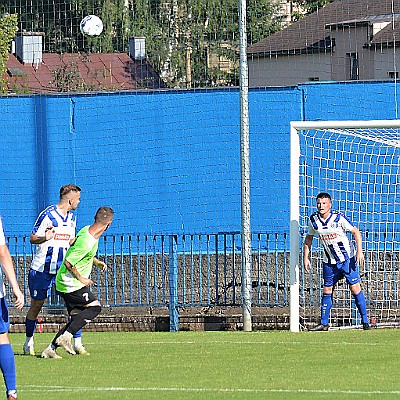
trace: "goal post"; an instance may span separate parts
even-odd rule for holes
[[[292,121],[290,125],[290,308],[290,331],[295,332],[312,327],[319,323],[322,288],[322,249],[315,237],[313,244],[311,272],[305,272],[302,258],[304,238],[307,234],[307,219],[316,209],[316,197],[319,192],[327,192],[331,194],[334,209],[341,211],[352,220],[362,233],[366,265],[360,268],[361,284],[366,298],[368,311],[371,321],[379,326],[391,326],[399,324],[400,310],[399,272],[400,260],[400,120],[358,121]],[[330,327],[340,329],[358,327],[362,323],[346,282],[341,280],[334,288]]]

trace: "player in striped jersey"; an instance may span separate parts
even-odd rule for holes
[[[31,304],[27,314],[25,323],[26,329],[26,339],[23,349],[25,354],[30,355],[35,355],[33,338],[37,323],[37,319],[43,305],[55,283],[55,277],[67,251],[75,237],[76,225],[76,216],[73,212],[79,206],[81,189],[77,186],[73,184],[68,184],[60,187],[60,198],[57,205],[52,205],[48,207],[40,213],[34,225],[30,238],[31,243],[37,245],[36,253],[32,261],[28,278],[28,282],[31,298]],[[81,332],[77,332],[75,336],[75,345],[78,354],[88,354],[81,342]]]
[[[307,273],[311,268],[311,263],[309,257],[311,250],[312,242],[314,235],[318,236],[324,250],[323,269],[323,279],[324,283],[321,310],[321,324],[310,330],[315,331],[327,331],[330,313],[332,306],[332,298],[333,288],[338,281],[345,278],[348,284],[362,319],[363,329],[370,330],[369,320],[367,314],[366,303],[364,295],[361,289],[360,281],[359,266],[363,266],[365,261],[362,246],[362,238],[359,229],[345,216],[339,212],[332,210],[331,196],[327,193],[319,193],[316,199],[318,211],[314,213],[309,217],[308,226],[308,234],[305,239],[304,246],[304,266]],[[357,249],[355,249],[353,244],[349,239],[346,232],[350,232],[354,237]]]
[[[2,273],[0,273],[0,368],[2,372],[6,388],[6,395],[8,400],[17,400],[16,377],[16,372],[14,354],[8,335],[9,325],[10,325],[5,290]],[[0,219],[0,262],[2,269],[8,280],[16,299],[15,302],[15,306],[20,310],[24,305],[24,296],[20,289],[17,281],[13,263],[6,243],[1,218]]]

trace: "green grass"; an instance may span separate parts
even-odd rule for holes
[[[92,356],[71,356],[59,349],[62,360],[44,359],[22,355],[23,334],[10,334],[16,357],[19,400],[58,400],[83,398],[92,400],[125,399],[159,399],[164,400],[189,399],[312,399],[400,399],[400,330],[380,330],[365,331],[304,332],[295,334],[281,331],[255,332],[189,332],[167,333],[132,332],[84,333],[83,341]],[[38,354],[45,348],[54,335],[43,333],[35,335],[35,349]]]

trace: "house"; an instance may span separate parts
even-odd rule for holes
[[[396,57],[396,50],[400,45],[400,2],[389,0],[337,0],[284,29],[248,47],[249,86],[253,87],[266,86],[280,86],[295,85],[309,81],[382,80],[397,79],[400,63]]]
[[[130,38],[129,53],[110,53],[106,54],[100,53],[73,53],[60,54],[43,52],[43,32],[21,32],[16,36],[12,52],[7,63],[8,92],[18,94],[70,92],[107,91],[122,91],[142,89],[153,89],[164,88],[165,84],[147,61],[145,54],[145,38]]]
[[[291,23],[293,18],[294,14],[300,15],[304,14],[304,11],[300,4],[291,0],[274,0],[274,1],[278,6],[276,17],[280,20],[284,27]]]

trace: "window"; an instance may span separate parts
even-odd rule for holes
[[[348,79],[353,80],[358,80],[359,78],[359,62],[357,53],[347,53],[347,55],[349,70],[348,68],[349,74]]]
[[[393,71],[389,71],[388,74],[389,78],[392,79],[398,79],[398,72],[396,71],[397,72]]]
[[[7,72],[10,77],[15,76],[24,76],[24,74],[22,70],[20,68],[16,67],[11,67],[7,69]]]

